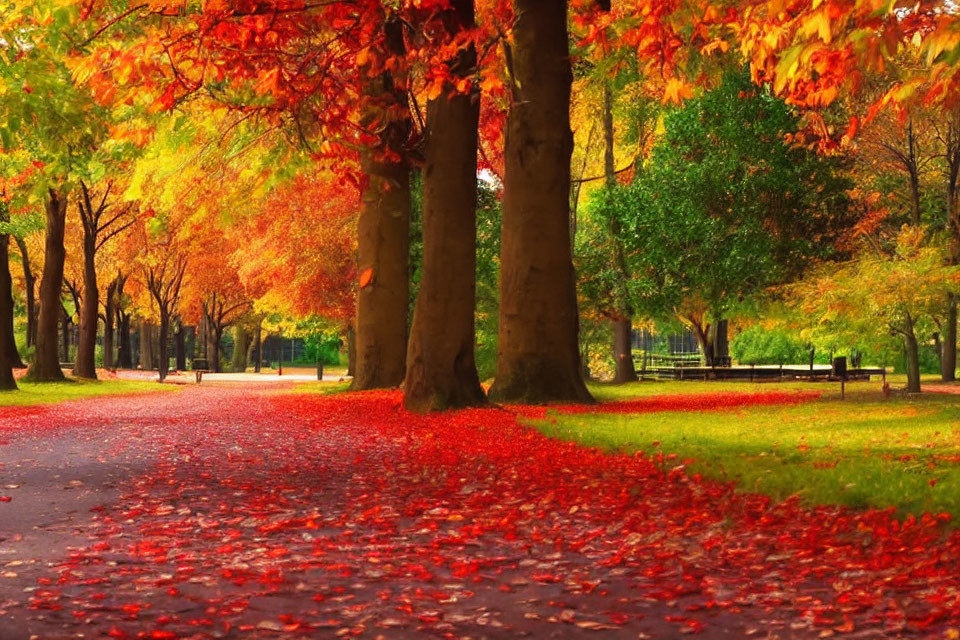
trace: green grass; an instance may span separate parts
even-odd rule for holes
[[[761,492],[778,499],[796,494],[810,504],[841,504],[857,508],[894,507],[898,513],[949,512],[960,519],[960,395],[923,394],[911,397],[896,393],[884,399],[878,382],[848,384],[846,400],[840,400],[838,383],[792,383],[776,384],[677,382],[645,383],[618,386],[594,385],[590,389],[603,401],[662,394],[797,389],[824,390],[822,399],[794,406],[762,406],[716,412],[670,412],[628,415],[554,415],[547,421],[536,421],[534,425],[547,435],[613,450],[676,453],[678,459],[670,465],[694,458],[687,471],[723,481],[734,481],[743,490]]]
[[[310,382],[298,383],[292,387],[282,390],[281,393],[290,394],[314,394],[327,395],[349,391],[350,382],[342,382],[318,381],[316,382]]]
[[[170,385],[162,385],[155,382],[118,380],[92,381],[71,379],[66,382],[58,383],[37,383],[18,381],[19,391],[0,392],[0,406],[25,406],[54,404],[67,401],[100,396],[137,394],[151,392],[169,392],[178,391],[177,387]]]

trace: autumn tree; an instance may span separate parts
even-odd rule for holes
[[[461,44],[443,71],[446,75],[437,94],[427,104],[426,127],[426,155],[423,173],[423,263],[410,337],[404,386],[406,407],[418,410],[432,410],[480,404],[486,400],[478,376],[475,358],[477,159],[480,98],[472,83],[477,57],[474,43],[467,41]],[[460,40],[475,24],[473,0],[453,0],[451,8],[439,15],[440,30],[446,39]]]
[[[506,128],[501,287],[498,368],[490,398],[508,402],[589,401],[591,397],[583,381],[578,345],[578,320],[569,226],[570,160],[573,146],[569,112],[572,77],[567,28],[567,4],[565,0],[515,0],[510,62],[510,91],[512,100]]]
[[[147,287],[156,305],[159,318],[159,377],[161,382],[167,377],[169,366],[169,342],[171,321],[177,309],[187,266],[187,257],[167,247],[163,247],[158,258],[147,263],[144,267],[144,276]]]
[[[853,261],[825,266],[790,289],[794,303],[806,318],[807,334],[814,343],[839,337],[849,344],[874,349],[881,348],[892,339],[900,341],[905,360],[908,392],[920,392],[919,341],[931,336],[935,326],[932,319],[945,295],[957,292],[960,279],[957,268],[946,263],[943,249],[930,244],[922,228],[905,225],[896,234],[894,246],[888,251],[878,251],[876,245],[865,244],[861,253]]]
[[[0,83],[5,88],[0,94],[0,138],[6,150],[17,148],[25,151],[44,168],[30,181],[34,200],[44,201],[46,232],[43,272],[40,287],[40,309],[37,331],[36,355],[27,375],[38,382],[63,380],[57,349],[57,326],[60,315],[60,297],[65,256],[64,241],[67,208],[71,192],[79,180],[95,174],[102,143],[108,136],[108,111],[93,101],[84,87],[76,83],[65,61],[71,40],[65,35],[70,28],[70,11],[53,11],[50,1],[15,6],[15,11],[0,24],[0,52],[6,64],[0,66]]]
[[[82,233],[83,259],[83,292],[79,318],[80,335],[74,372],[77,377],[96,379],[96,342],[100,313],[100,297],[97,272],[97,254],[107,242],[131,226],[135,220],[130,216],[130,204],[118,206],[109,200],[115,183],[108,181],[99,194],[94,192],[81,179],[78,204]]]

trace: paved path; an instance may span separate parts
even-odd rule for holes
[[[702,638],[902,637],[942,637],[960,616],[955,580],[958,556],[937,525],[919,529],[915,537],[880,539],[868,530],[890,524],[882,515],[860,520],[837,510],[808,511],[733,494],[728,487],[686,477],[679,460],[613,456],[546,439],[515,423],[514,413],[493,409],[423,419],[400,411],[395,393],[334,397],[278,395],[261,389],[210,385],[171,394],[83,401],[48,409],[0,409],[0,495],[12,498],[0,504],[0,640],[88,638],[512,638],[671,638],[691,632]],[[939,609],[928,604],[930,593],[938,594]]]

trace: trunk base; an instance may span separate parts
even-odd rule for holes
[[[573,403],[592,404],[596,402],[589,392],[576,367],[566,376],[569,367],[558,366],[555,362],[535,362],[531,360],[522,364],[511,366],[509,370],[509,376],[498,375],[490,391],[490,401],[506,404],[532,404]]]

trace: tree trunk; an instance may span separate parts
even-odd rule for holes
[[[182,322],[177,322],[177,327],[174,334],[174,344],[176,367],[177,371],[185,371],[187,368],[186,353],[186,334],[187,328],[183,326]]]
[[[61,307],[61,337],[60,344],[61,350],[59,359],[61,363],[68,363],[70,359],[71,326],[72,322],[71,317],[64,307]]]
[[[256,347],[254,363],[255,373],[261,373],[263,364],[263,349],[262,318],[258,323],[255,335],[255,343]]]
[[[384,157],[387,152],[395,158],[408,138],[409,122],[402,120],[388,124],[382,134],[381,149],[367,150],[362,153],[361,165],[368,182],[363,194],[358,224],[358,262],[362,283],[357,298],[357,371],[352,383],[354,390],[394,387],[402,383],[405,373],[409,292],[409,262],[411,193],[410,188],[410,169],[406,159],[394,160]],[[383,99],[388,106],[406,105],[405,93],[396,90],[389,74],[383,74],[372,82],[368,92]],[[403,50],[402,24],[395,20],[388,20],[385,25],[385,46],[389,54],[401,54]],[[375,113],[367,119],[380,119]]]
[[[165,314],[161,313],[161,317],[158,332],[158,351],[157,366],[160,382],[164,381],[168,374],[169,366],[169,317]]]
[[[248,351],[252,342],[250,332],[240,326],[235,326],[233,331],[234,335],[234,348],[231,366],[231,371],[241,373],[245,372],[248,365]]]
[[[729,354],[728,327],[728,321],[718,317],[710,326],[710,341],[712,348],[713,365],[719,363],[721,359],[725,359]]]
[[[12,290],[12,278],[9,266],[9,235],[3,234],[0,237],[0,353],[0,369],[13,368],[25,368],[17,347],[14,327],[14,311],[15,307]],[[3,381],[0,379],[0,389],[4,389]],[[0,378],[6,376],[0,371]]]
[[[943,331],[941,336],[940,351],[941,377],[943,382],[951,382],[956,380],[957,348],[957,330],[958,314],[957,299],[955,295],[948,294],[946,318],[943,327]]]
[[[20,251],[25,286],[26,302],[27,323],[26,342],[27,347],[33,346],[36,342],[37,323],[36,296],[35,286],[36,279],[33,273],[29,258],[29,254],[25,239],[18,237],[13,237]]]
[[[130,320],[130,315],[118,310],[118,327],[119,339],[117,359],[118,367],[122,369],[133,369],[133,353]]]
[[[46,204],[46,232],[44,265],[40,288],[40,310],[37,331],[37,339],[35,356],[28,373],[29,378],[37,382],[61,381],[65,379],[61,370],[57,347],[57,326],[62,310],[60,301],[65,257],[64,239],[66,208],[67,204],[60,194],[51,189]]]
[[[12,294],[12,285],[9,267],[9,236],[3,233],[0,237],[0,326],[6,332],[9,325],[10,338],[13,338],[14,306]],[[18,389],[12,370],[16,363],[20,359],[16,347],[15,340],[11,341],[3,338],[0,342],[0,390],[6,391]]]
[[[541,403],[555,401],[592,402],[583,380],[578,343],[579,324],[570,241],[570,165],[573,143],[569,120],[572,75],[568,44],[566,0],[514,0],[515,18],[513,33],[513,104],[507,122],[505,155],[505,183],[502,224],[501,275],[498,369],[490,397],[503,402]]]
[[[363,164],[371,183],[364,193],[358,226],[358,261],[361,273],[371,268],[373,278],[358,292],[357,309],[357,373],[352,387],[357,390],[398,386],[402,382],[405,372],[405,360],[409,287],[408,263],[409,259],[410,186],[408,168],[404,163],[386,164],[373,161],[368,155]]]
[[[78,377],[88,379],[96,379],[96,342],[99,314],[99,295],[95,262],[96,252],[96,238],[85,238],[83,260],[84,264],[83,275],[83,281],[84,291],[79,312],[80,332],[75,365],[73,373]]]
[[[904,336],[905,357],[907,380],[907,391],[913,393],[919,393],[921,390],[920,380],[919,357],[918,343],[913,328],[912,322],[908,319],[908,329]]]
[[[208,358],[211,366],[210,369],[215,373],[221,373],[220,348],[222,338],[223,328],[215,325],[211,324],[209,352]]]
[[[637,377],[632,354],[632,321],[628,318],[618,318],[613,321],[614,338],[615,372],[614,382],[621,383],[636,381]]]
[[[632,310],[625,300],[627,295],[624,287],[620,285],[615,292],[614,300],[618,299],[621,303],[612,322],[612,326],[614,337],[613,352],[615,364],[615,384],[636,381],[637,377],[632,354]],[[613,97],[610,81],[606,80],[604,84],[604,98],[603,121],[605,148],[604,160],[605,180],[608,189],[612,189],[617,185],[615,165],[614,140]],[[629,278],[625,253],[621,241],[620,221],[614,216],[610,217],[609,226],[613,265],[619,278],[625,281]]]
[[[108,371],[115,371],[114,344],[117,289],[119,279],[115,278],[109,285],[107,290],[105,302],[105,309],[103,327],[103,368]]]
[[[701,350],[702,357],[706,366],[712,366],[714,359],[712,338],[713,334],[709,324],[704,325],[693,318],[687,316],[686,321],[690,324]]]
[[[478,129],[480,105],[478,92],[449,96],[455,87],[447,84],[442,95],[428,103],[426,160],[423,176],[423,258],[420,283],[410,336],[404,385],[405,407],[419,412],[483,404],[486,400],[475,365],[476,230]],[[475,26],[473,0],[454,0],[443,18],[450,35]],[[452,78],[469,77],[476,64],[476,51],[471,45],[449,63]]]
[[[156,369],[156,362],[155,345],[153,325],[144,320],[140,320],[139,340],[140,348],[140,366],[141,370],[146,371]]]
[[[352,323],[347,329],[347,351],[348,361],[347,376],[354,376],[356,371],[357,351],[356,346],[355,331]]]

